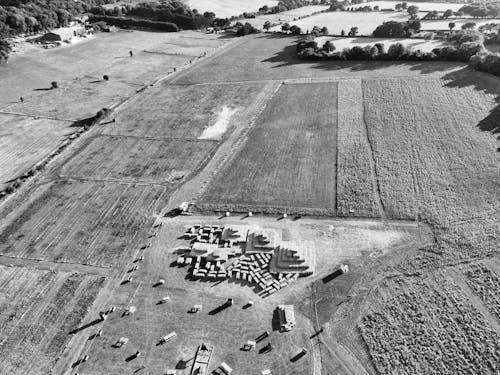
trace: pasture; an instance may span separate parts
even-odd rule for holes
[[[0,113],[0,191],[5,183],[18,177],[52,152],[66,139],[76,130],[70,127],[71,122],[36,118]]]
[[[346,36],[352,27],[358,27],[358,35],[365,36],[371,36],[376,28],[384,22],[391,21],[403,22],[409,19],[408,13],[404,12],[355,12],[337,11],[319,14],[298,20],[290,23],[290,25],[295,25],[300,27],[304,33],[312,30],[314,26],[323,27],[327,27],[328,31],[330,35],[340,35],[343,30]],[[282,26],[276,26],[270,31],[280,31]],[[419,13],[419,17],[423,17],[426,13]]]
[[[62,168],[60,175],[64,177],[89,178],[104,180],[115,180],[132,182],[169,183],[177,183],[184,180],[206,160],[211,152],[215,147],[217,143],[208,141],[156,140],[132,137],[110,136],[100,136],[90,140],[84,147],[74,154],[71,160]]]
[[[41,259],[56,262],[70,262],[109,267],[115,265],[126,256],[130,256],[131,250],[140,243],[139,234],[144,234],[151,221],[152,212],[163,203],[169,188],[158,186],[142,186],[112,183],[94,182],[71,182],[60,181],[51,183],[40,188],[38,195],[25,202],[17,211],[17,215],[5,224],[0,235],[1,253],[12,257]]]
[[[207,204],[214,210],[258,211],[272,212],[305,210],[309,209],[330,215],[335,215],[336,178],[337,85],[328,83],[290,84],[282,85],[276,94],[268,103],[253,129],[249,133],[248,140],[229,165],[220,171],[201,200],[202,204]],[[304,96],[315,98],[308,103],[303,100]]]
[[[65,272],[45,271],[20,267],[8,267],[0,266],[0,283],[2,287],[0,302],[0,354],[2,359],[0,363],[0,373],[5,374],[48,374],[54,363],[65,347],[70,338],[69,332],[78,326],[87,313],[104,282],[104,277],[99,276]]]
[[[455,23],[455,26],[453,30],[460,30],[464,24],[472,22],[475,23],[475,29],[478,29],[480,26],[493,23],[500,24],[500,19],[496,18],[497,19],[478,20],[470,18],[464,18],[460,19],[456,19],[434,20],[425,20],[421,21],[421,30],[449,30],[449,23]]]

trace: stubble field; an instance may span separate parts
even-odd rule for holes
[[[47,374],[62,351],[70,338],[69,332],[77,327],[85,316],[103,284],[105,277],[75,273],[35,270],[25,268],[0,266],[0,284],[2,288],[2,294],[0,300],[0,354],[2,359],[0,363],[0,373],[5,374]]]

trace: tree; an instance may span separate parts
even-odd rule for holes
[[[395,9],[396,11],[400,11],[402,9],[402,5],[399,3],[395,5]]]
[[[345,37],[345,33],[346,35],[345,30],[342,29],[341,32],[341,36],[344,37]]]
[[[287,32],[290,30],[290,25],[288,23],[284,23],[281,27],[282,31]]]
[[[462,29],[465,30],[471,30],[475,28],[476,24],[477,23],[472,22],[468,22],[463,25],[462,24]]]
[[[268,31],[271,27],[272,26],[270,21],[266,21],[263,26],[264,29]]]
[[[323,46],[322,49],[326,52],[333,52],[336,48],[331,41],[326,41]]]
[[[380,9],[381,8],[377,5],[373,7],[374,12],[375,11],[379,11]]]
[[[408,3],[406,2],[402,2],[401,7],[403,10],[407,9],[408,7]]]
[[[350,32],[349,30],[348,36],[356,36],[359,30],[359,28],[357,27],[351,27]]]
[[[448,26],[451,32],[453,29],[453,28],[457,25],[453,22],[450,22],[448,25]]]
[[[290,27],[290,31],[292,35],[298,35],[302,34],[302,32],[301,28],[295,25],[294,25]]]
[[[328,27],[322,27],[321,30],[321,34],[324,35],[328,35],[329,33],[329,32],[327,28]]]
[[[448,9],[444,12],[443,17],[444,18],[446,19],[452,16],[453,14],[453,13],[452,9]]]
[[[407,8],[407,10],[408,14],[412,17],[416,16],[418,14],[419,8],[417,6],[413,5],[412,5]]]

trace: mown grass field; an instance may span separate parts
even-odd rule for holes
[[[151,215],[155,208],[163,202],[169,189],[161,186],[140,186],[111,183],[87,182],[62,182],[51,183],[39,196],[19,207],[17,217],[8,223],[0,235],[2,246],[0,250],[2,254],[17,257],[40,259],[61,262],[70,262],[109,267],[128,254],[139,243],[138,234],[143,234],[151,220]]]
[[[421,11],[431,11],[435,10],[439,12],[443,12],[448,9],[452,9],[454,11],[458,11],[464,4],[459,3],[447,2],[413,2],[409,1],[411,2],[407,2],[409,6],[413,5],[418,6]],[[378,5],[382,9],[386,8],[387,9],[392,8],[393,10],[398,1],[370,1],[357,6],[364,6],[368,5],[372,7]]]
[[[71,337],[68,333],[79,325],[103,284],[104,278],[100,276],[65,272],[34,270],[25,268],[0,266],[0,284],[2,288],[2,294],[0,300],[0,354],[2,359],[0,363],[0,373],[5,374],[47,374]]]
[[[300,17],[304,17],[309,16],[315,13],[320,12],[329,8],[329,6],[321,5],[310,5],[275,14],[259,15],[255,18],[247,19],[245,21],[250,23],[255,27],[262,29],[265,22],[268,21],[272,24],[283,24],[286,22],[290,23],[296,21]]]
[[[224,210],[231,208],[241,211],[251,210],[268,212],[269,210],[290,211],[313,209],[323,213],[333,215],[336,208],[336,153],[337,121],[337,84],[319,83],[317,84],[283,84],[267,105],[257,122],[253,130],[249,133],[248,140],[229,165],[216,176],[201,201],[202,204],[211,204],[215,210]],[[303,101],[304,96],[315,98],[311,101]]]
[[[246,0],[185,0],[186,4],[193,9],[197,9],[201,13],[207,11],[214,12],[217,17],[224,18],[233,16],[237,16],[245,12],[255,12],[264,5],[271,7],[278,4],[278,0],[258,0],[250,2]]]
[[[386,50],[393,44],[400,43],[408,48],[415,50],[420,50],[424,52],[430,52],[435,48],[440,48],[446,45],[442,40],[407,39],[395,38],[369,38],[365,37],[357,38],[333,37],[320,37],[315,39],[319,46],[323,46],[326,41],[328,40],[333,43],[337,51],[341,51],[345,48],[351,49],[356,46],[363,48],[366,46],[372,46],[377,43],[381,43],[385,46]]]
[[[264,83],[228,84],[200,86],[164,85],[151,89],[144,95],[139,96],[131,100],[130,104],[116,113],[116,122],[107,125],[104,134],[110,134],[162,138],[190,138],[195,139],[202,135],[203,131],[215,123],[224,106],[231,109],[244,110],[265,85]],[[230,121],[230,127],[236,125]],[[138,110],[143,107],[147,110]]]
[[[29,117],[5,114],[0,114],[0,191],[6,182],[14,179],[26,171],[57,148],[59,144],[76,130],[70,127],[71,122],[43,119],[36,119]]]
[[[204,141],[164,140],[155,140],[131,137],[111,136],[101,136],[94,138],[75,155],[69,163],[64,166],[60,172],[62,176],[69,177],[118,180],[122,181],[141,182],[176,183],[184,180],[205,161],[216,146],[216,142]]]

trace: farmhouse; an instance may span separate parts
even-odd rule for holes
[[[53,42],[59,41],[72,40],[73,37],[85,35],[86,32],[84,27],[80,26],[75,26],[71,27],[66,27],[53,30],[49,32],[42,36],[42,40],[47,41],[55,41]]]

